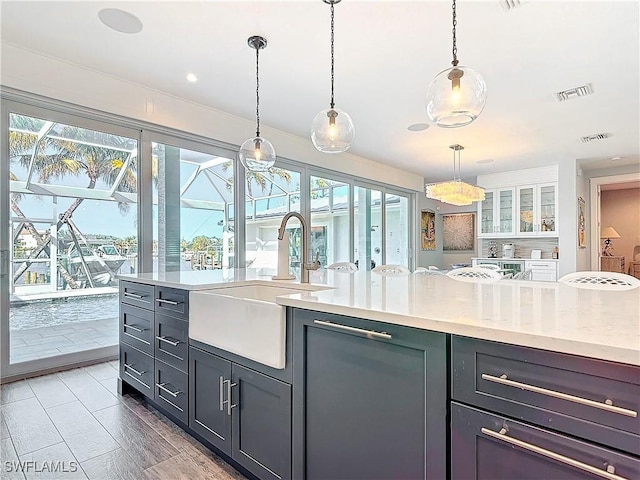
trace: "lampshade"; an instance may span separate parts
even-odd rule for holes
[[[248,39],[248,45],[256,51],[256,133],[255,137],[249,138],[242,144],[238,153],[238,158],[246,170],[256,172],[262,172],[267,171],[275,164],[276,158],[276,153],[272,144],[260,135],[259,92],[259,51],[267,47],[267,41],[264,37],[258,36],[253,36]]]
[[[483,188],[466,183],[459,178],[460,151],[465,148],[463,146],[456,144],[449,147],[454,150],[454,179],[450,181],[429,184],[425,186],[426,197],[457,206],[471,205],[474,201],[483,201],[485,198],[485,191]],[[456,154],[457,152],[458,174],[458,178],[456,175]]]
[[[330,108],[320,111],[315,117],[311,126],[311,139],[313,144],[318,151],[325,153],[339,153],[344,152],[349,148],[355,137],[355,128],[351,117],[344,111],[335,107],[334,94],[334,79],[335,75],[334,68],[334,42],[335,30],[334,25],[335,15],[334,6],[342,0],[323,0],[323,2],[330,5],[331,23],[331,87]]]
[[[617,231],[613,228],[613,227],[609,226],[602,229],[601,232],[600,238],[621,238]]]
[[[430,120],[440,127],[453,128],[467,125],[475,120],[480,114],[485,106],[487,94],[487,87],[481,75],[469,67],[460,66],[457,56],[457,46],[456,29],[457,23],[456,0],[452,0],[452,7],[452,47],[453,58],[451,63],[452,67],[445,69],[436,76],[429,86],[426,97],[425,105],[427,114]]]

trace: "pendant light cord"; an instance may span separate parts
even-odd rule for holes
[[[256,137],[260,137],[260,125],[259,102],[259,52],[260,48],[256,46],[256,126],[257,124],[256,131]]]
[[[333,109],[335,105],[334,98],[334,3],[333,0],[330,4],[331,18],[331,93],[330,108]]]
[[[452,51],[453,59],[452,64],[455,68],[458,64],[457,54],[456,31],[457,22],[456,13],[456,0],[453,0],[452,9],[452,39],[453,37]]]

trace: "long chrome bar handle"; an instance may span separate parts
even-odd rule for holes
[[[319,320],[315,319],[313,323],[325,326],[356,333],[364,334],[368,337],[373,337],[387,339],[392,339],[392,335],[391,335],[386,332],[379,332],[371,330],[362,329],[354,327],[343,325],[327,321]]]
[[[163,342],[167,343],[175,347],[182,343],[181,341],[173,341],[168,338],[170,337],[160,336],[156,336],[155,338],[160,341]]]
[[[130,365],[126,363],[124,363],[124,369],[126,370],[130,370],[139,376],[141,376],[147,372],[143,371],[141,372],[137,370]]]
[[[173,397],[176,398],[183,392],[179,390],[175,392],[174,392],[165,387],[166,384],[167,386],[167,382],[162,382],[164,383],[156,383],[156,387],[157,387],[161,390],[169,394]]]
[[[637,418],[638,413],[636,411],[614,406],[612,400],[606,398],[605,402],[600,402],[544,388],[515,381],[508,379],[506,373],[498,377],[487,374],[482,374],[482,379],[492,382],[521,389],[580,404],[593,407],[613,413],[619,414],[633,418]]]
[[[170,300],[160,298],[156,298],[156,301],[160,303],[163,303],[171,305],[178,305],[182,302],[178,302]]]
[[[233,408],[237,407],[237,404],[232,404],[232,387],[237,386],[237,383],[232,383],[231,380],[227,380],[227,404],[227,413],[230,417],[231,416]]]
[[[125,297],[137,299],[143,299],[144,297],[144,296],[125,291],[123,294]]]
[[[124,329],[130,329],[136,332],[140,333],[144,332],[145,329],[141,329],[133,325],[128,324],[124,323],[126,324],[123,324]]]
[[[224,385],[225,381],[223,376],[219,376],[219,407],[220,411],[223,411],[225,402],[224,399]]]
[[[481,432],[486,435],[499,440],[522,448],[562,463],[590,473],[609,480],[629,480],[615,474],[615,468],[610,464],[605,471],[574,459],[543,448],[506,435],[507,431],[504,427],[498,432],[482,427]]]

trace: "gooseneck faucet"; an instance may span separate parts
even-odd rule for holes
[[[307,242],[308,238],[307,234],[308,226],[303,216],[297,212],[289,212],[284,217],[278,230],[278,240],[282,240],[284,237],[286,224],[290,218],[295,217],[300,221],[302,231],[301,240],[302,259],[301,270],[301,283],[309,283],[309,270],[317,270],[319,267],[318,257],[319,253],[316,255],[316,259],[312,262],[308,264]]]

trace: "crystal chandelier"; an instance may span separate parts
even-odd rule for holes
[[[238,157],[245,169],[249,171],[260,172],[266,171],[274,165],[276,160],[276,154],[273,145],[266,139],[260,136],[259,95],[259,51],[267,46],[267,41],[264,37],[258,36],[253,36],[248,39],[248,45],[256,50],[256,136],[248,139],[241,145]]]
[[[334,96],[334,5],[342,0],[323,0],[325,3],[330,4],[331,18],[331,89],[330,108],[323,110],[317,114],[312,123],[311,130],[311,136],[312,142],[318,151],[325,153],[340,153],[345,151],[349,148],[355,137],[355,129],[351,117],[344,111],[335,107]]]
[[[484,80],[480,74],[468,67],[458,65],[456,35],[457,18],[456,13],[456,0],[453,0],[452,10],[453,28],[452,67],[444,70],[437,75],[429,86],[426,97],[426,111],[430,120],[440,127],[453,128],[467,125],[474,121],[481,113],[486,103],[487,89]]]
[[[457,143],[448,147],[454,150],[454,180],[425,185],[426,197],[440,201],[451,205],[462,206],[471,205],[473,202],[485,200],[485,191],[483,188],[469,184],[461,180],[460,175],[460,151],[465,148]],[[458,172],[456,177],[456,153],[457,155]]]

